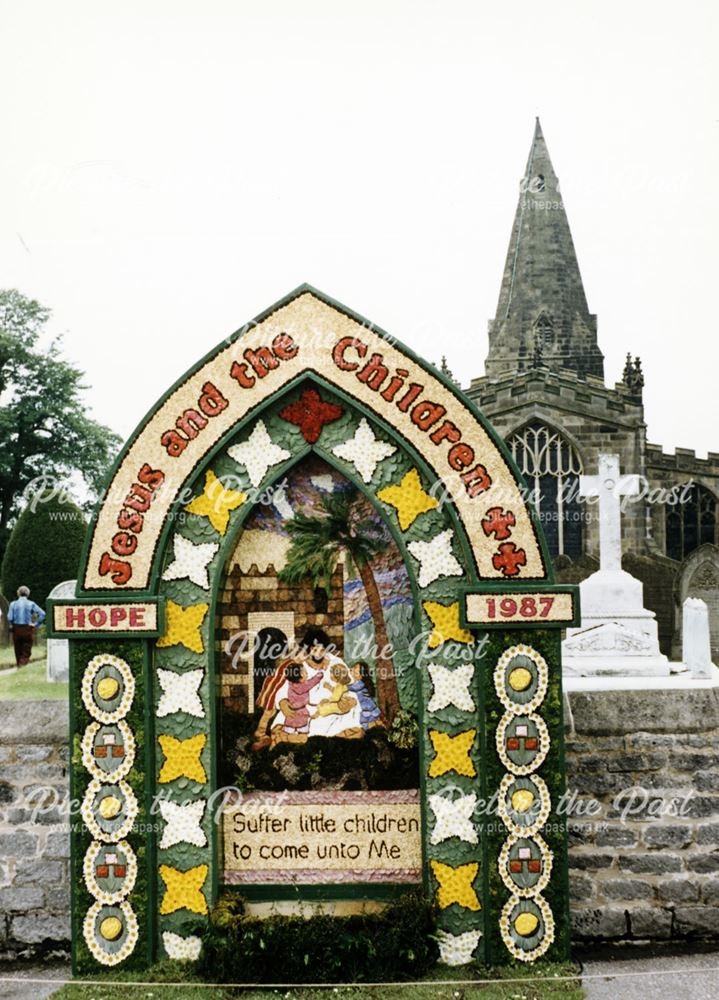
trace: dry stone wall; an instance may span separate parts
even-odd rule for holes
[[[569,855],[573,932],[575,941],[663,941],[692,938],[719,939],[719,694],[715,688],[686,691],[622,691],[567,694],[567,785],[579,798],[570,822]],[[581,803],[597,802],[595,815],[580,815]]]
[[[67,703],[55,701],[16,702],[0,702],[0,957],[11,957],[69,947],[70,928],[69,837],[65,807],[69,793],[69,732]]]
[[[574,693],[565,696],[567,735],[567,780],[573,809],[569,817],[573,937],[576,942],[664,942],[695,939],[719,940],[719,690],[699,689],[688,691],[626,691]],[[68,828],[63,810],[50,800],[66,800],[68,777],[68,723],[65,703],[43,701],[0,703],[0,958],[48,951],[69,947]]]

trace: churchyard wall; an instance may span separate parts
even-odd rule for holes
[[[63,701],[0,701],[0,958],[56,948],[68,949],[70,936],[69,838],[63,806],[69,796],[69,736],[68,705]]]
[[[665,941],[692,938],[719,938],[719,690],[706,688],[693,690],[574,692],[566,696],[567,763],[568,785],[582,801],[596,800],[599,810],[592,816],[574,814],[570,820],[569,857],[574,941]]]
[[[570,877],[574,941],[593,943],[719,939],[719,692],[710,688],[687,691],[651,691],[573,692],[565,697],[568,783],[574,808],[570,815]],[[0,703],[0,957],[69,947],[68,839],[61,809],[33,810],[50,796],[66,797],[69,753],[67,707],[60,701]],[[589,802],[596,802],[594,815],[585,814]]]

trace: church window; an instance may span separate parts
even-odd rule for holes
[[[716,499],[710,491],[699,484],[693,483],[687,487],[677,490],[678,503],[666,506],[666,554],[672,559],[681,560],[702,544],[716,544],[717,535],[716,520]]]
[[[582,554],[584,506],[578,495],[579,477],[583,471],[580,457],[571,445],[555,430],[535,420],[510,438],[508,443],[513,456],[528,485],[530,496],[538,512],[552,558],[563,554],[575,559]]]

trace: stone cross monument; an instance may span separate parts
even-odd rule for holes
[[[580,584],[581,602],[581,626],[577,629],[568,629],[563,645],[564,672],[568,675],[630,675],[665,676],[670,674],[669,660],[659,651],[656,615],[643,606],[643,584],[621,568],[621,498],[639,494],[639,478],[633,475],[621,476],[618,455],[599,454],[598,476],[580,476],[580,496],[599,499],[600,569]]]
[[[586,498],[598,498],[599,508],[600,570],[607,572],[621,571],[621,499],[626,496],[637,496],[640,490],[639,477],[635,475],[620,476],[618,455],[600,454],[597,476],[581,476],[579,483],[579,495]]]

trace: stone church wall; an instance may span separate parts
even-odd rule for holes
[[[570,875],[574,940],[578,942],[665,942],[694,938],[719,940],[719,691],[704,689],[679,692],[621,692],[571,693],[566,699],[568,785],[582,804],[595,799],[600,813],[593,816],[579,815],[576,807],[570,818]],[[26,797],[48,788],[56,799],[68,794],[68,719],[64,702],[1,702],[0,712],[0,958],[69,948],[68,836],[61,809],[54,806],[34,816]],[[676,799],[681,814],[652,816],[658,802],[668,805]],[[623,822],[622,809],[632,810]]]
[[[586,475],[597,475],[599,452],[618,453],[622,473],[639,473],[644,467],[645,429],[642,404],[621,384],[609,390],[601,380],[590,376],[583,380],[571,371],[551,372],[544,369],[535,369],[490,381],[485,378],[474,380],[467,392],[505,440],[516,430],[532,420],[540,420],[563,434],[579,453]],[[646,519],[644,503],[627,504],[623,520],[623,538],[626,551],[646,552]],[[593,515],[596,508],[588,504],[585,543],[585,553],[596,556],[599,549],[598,523]]]
[[[686,484],[692,481],[708,488],[719,501],[719,453],[709,452],[707,458],[698,458],[693,450],[677,448],[674,453],[665,453],[659,445],[648,444],[646,450],[646,475],[650,489],[661,488],[665,489]],[[649,511],[652,541],[659,551],[666,552],[665,527],[665,507],[660,503],[650,504]]]

